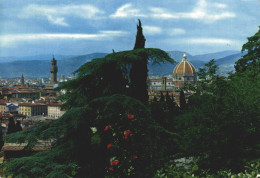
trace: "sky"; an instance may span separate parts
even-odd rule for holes
[[[240,51],[243,44],[247,42],[247,38],[253,35],[257,32],[260,25],[260,0],[61,0],[0,0],[0,56],[26,56],[47,54],[82,55],[97,52],[111,53],[113,48],[117,53],[119,51],[130,50],[134,47],[136,32],[136,27],[139,18],[141,20],[147,48],[159,48],[166,51],[178,50],[187,52],[193,55],[209,53],[227,50],[236,50]]]

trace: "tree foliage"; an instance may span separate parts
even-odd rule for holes
[[[11,118],[13,117],[9,118],[9,120],[7,134],[10,134],[16,132],[15,122],[13,118]]]
[[[147,102],[148,100],[147,83],[146,81],[148,77],[148,70],[147,66],[148,60],[148,56],[146,55],[141,55],[142,59],[137,61],[133,62],[131,71],[130,72],[130,96],[140,100],[140,101]],[[139,23],[137,26],[137,31],[135,44],[134,49],[141,49],[145,48],[145,38],[142,31],[142,28],[140,19],[139,18]]]
[[[217,67],[216,62],[214,59],[212,59],[207,63],[206,62],[205,67],[201,68],[198,69],[197,73],[200,79],[204,79],[204,80],[208,78],[211,79],[212,79],[212,78],[216,73],[218,69],[218,65]]]
[[[134,49],[146,48],[145,47],[145,42],[146,40],[144,36],[142,31],[142,27],[140,19],[138,21],[137,30],[136,39]]]
[[[244,44],[241,51],[243,52],[243,51],[247,52],[242,58],[237,61],[236,60],[235,66],[236,72],[244,72],[249,66],[256,67],[257,65],[256,66],[257,62],[259,65],[260,55],[260,26],[259,29],[257,33],[250,37],[248,37],[248,42]]]
[[[149,59],[153,64],[164,62],[174,62],[167,53],[159,49],[146,48],[141,48],[129,51],[115,52],[99,59],[95,59],[81,66],[75,73],[78,76],[73,80],[63,83],[61,88],[68,92],[60,98],[64,103],[62,107],[68,111],[60,118],[50,123],[41,123],[35,128],[10,135],[4,139],[8,142],[28,143],[26,149],[30,149],[40,140],[49,140],[53,142],[53,146],[51,151],[39,152],[27,157],[9,160],[2,165],[6,170],[6,174],[18,177],[37,177],[40,175],[44,177],[51,177],[55,176],[62,177],[72,176],[79,177],[131,176],[146,177],[152,176],[155,172],[164,162],[167,157],[169,150],[167,146],[175,143],[177,136],[173,133],[159,125],[153,118],[146,100],[134,96],[131,87],[136,80],[136,90],[142,91],[141,98],[147,98],[147,91],[144,95],[144,84],[135,78],[139,75],[132,75],[133,71],[138,68],[140,63],[144,65],[140,68],[143,81],[143,76],[147,76],[146,66]],[[163,137],[170,138],[162,140]],[[137,68],[133,67],[137,64]]]
[[[217,77],[201,91],[198,91],[193,95],[189,97],[189,100],[186,112],[177,118],[177,132],[182,136],[181,146],[185,153],[190,156],[199,156],[201,159],[199,163],[201,167],[213,170],[225,169],[240,170],[245,163],[244,160],[248,160],[259,157],[260,155],[259,149],[260,143],[256,136],[260,134],[259,124],[260,126],[259,114],[260,109],[259,98],[259,86],[260,88],[259,77],[250,79],[245,75],[244,77],[234,78],[231,80],[226,80],[220,77]]]
[[[181,90],[180,93],[179,99],[180,105],[180,107],[183,111],[185,109],[186,105],[186,100],[185,95],[183,90]]]

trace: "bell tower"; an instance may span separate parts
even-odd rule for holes
[[[21,78],[21,85],[24,85],[24,77],[22,73]]]
[[[54,56],[51,62],[50,73],[51,71],[51,84],[53,84],[57,83],[57,75],[58,69],[57,64],[57,60],[55,60]]]

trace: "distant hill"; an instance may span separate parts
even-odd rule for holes
[[[37,61],[44,60],[48,60],[52,59],[53,55],[51,54],[46,54],[44,55],[40,55],[28,56],[16,57],[14,56],[0,57],[0,62],[5,62],[22,61],[26,61],[39,60]],[[75,55],[61,55],[57,54],[59,55],[54,55],[54,56],[57,60],[61,60],[71,58],[77,56]]]
[[[234,71],[235,71],[234,66],[235,62],[241,58],[242,56],[246,54],[245,52],[241,53],[242,52],[235,54],[224,57],[216,60],[216,64],[219,65],[219,69],[218,73],[223,75],[227,73],[227,72]]]
[[[23,72],[25,78],[28,77],[50,77],[50,74],[49,69],[51,64],[50,60],[51,62],[52,56],[50,59],[50,56],[48,60],[26,60],[7,62],[0,63],[1,68],[0,73],[0,77],[5,78],[7,78],[20,77]],[[93,59],[94,58],[100,58],[104,57],[107,53],[94,53],[92,54],[84,55],[61,60],[58,60],[58,57],[54,57],[59,61],[57,61],[58,69],[58,76],[62,74],[63,75],[69,75],[77,69],[83,64]]]
[[[193,60],[198,60],[202,61],[207,62],[212,59],[216,59],[215,60],[226,57],[227,56],[228,56],[240,53],[240,51],[230,50],[226,50],[228,51],[223,51],[214,53],[210,53],[206,54],[196,55],[192,56]]]
[[[148,64],[149,71],[149,75],[171,75],[175,66],[181,61],[184,53],[186,53],[187,59],[193,64],[196,69],[203,66],[211,59],[216,59],[217,63],[219,66],[219,74],[225,74],[229,71],[234,70],[234,64],[244,53],[239,52],[235,51],[224,51],[216,53],[212,53],[201,55],[192,55],[186,52],[180,51],[169,51],[168,54],[177,62],[174,64],[167,64],[154,65]],[[20,77],[23,72],[25,78],[28,77],[50,77],[49,66],[50,68],[52,56],[50,55],[37,55],[39,56],[21,57],[15,57],[11,58],[16,60],[15,61],[3,62],[0,61],[1,70],[0,71],[0,77],[5,78],[9,78]],[[105,53],[95,53],[91,54],[77,56],[71,56],[55,55],[55,58],[59,61],[57,62],[58,68],[58,75],[70,75],[82,65],[87,62],[95,58],[101,58],[108,54]]]

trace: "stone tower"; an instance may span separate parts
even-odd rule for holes
[[[162,77],[162,86],[161,90],[165,90],[166,92],[167,84],[167,77]]]
[[[24,77],[22,73],[21,80],[21,85],[24,85]]]
[[[58,71],[57,62],[53,56],[53,58],[51,62],[50,73],[51,71],[51,84],[53,84],[57,83],[57,73]]]

